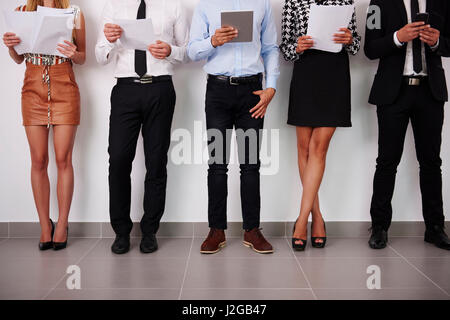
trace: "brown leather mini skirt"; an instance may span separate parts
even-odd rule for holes
[[[30,63],[26,63],[26,69],[24,83],[22,91],[22,104],[23,126],[78,125],[80,124],[80,95],[78,86],[76,82],[71,62],[65,62],[63,63],[49,66],[43,65],[37,65]]]

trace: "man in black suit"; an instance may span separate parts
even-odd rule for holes
[[[423,214],[426,226],[425,241],[435,244],[439,248],[450,250],[450,241],[444,230],[444,215],[443,211],[441,159],[440,155],[444,114],[444,105],[448,98],[445,74],[442,65],[442,57],[450,57],[450,2],[446,0],[372,0],[371,5],[378,6],[380,15],[380,25],[374,24],[374,28],[368,23],[366,29],[365,52],[369,60],[380,59],[378,70],[371,93],[369,102],[377,106],[379,129],[379,153],[374,181],[374,190],[371,207],[372,227],[372,235],[369,241],[370,248],[379,249],[386,247],[387,241],[387,232],[390,226],[392,217],[392,200],[397,169],[401,159],[406,132],[410,120],[413,128],[417,155],[420,166],[420,183],[423,206]],[[429,13],[427,21],[417,22],[417,13]],[[368,22],[372,20],[372,13],[369,11]]]

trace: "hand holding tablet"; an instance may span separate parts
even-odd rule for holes
[[[215,39],[212,40],[217,42],[222,45],[228,42],[232,43],[236,43],[253,42],[253,21],[254,11],[223,11],[221,14],[221,22],[222,28],[216,31]]]

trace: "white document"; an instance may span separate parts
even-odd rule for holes
[[[13,32],[21,39],[21,43],[15,47],[17,54],[31,53],[60,56],[64,56],[57,49],[57,45],[66,41],[71,41],[73,32],[74,18],[74,14],[62,14],[58,15],[52,14],[48,15],[41,12],[26,12],[6,11],[3,12],[5,23],[6,32]]]
[[[344,45],[340,44],[336,44],[333,39],[335,33],[340,33],[339,28],[347,28],[352,18],[354,10],[354,5],[334,6],[328,6],[312,4],[311,6],[308,27],[307,35],[312,37],[314,44],[313,49],[337,53],[341,51]]]
[[[147,51],[149,45],[154,43],[157,39],[154,33],[153,22],[149,17],[148,19],[134,19],[132,20],[118,19],[113,22],[118,25],[122,28],[123,32],[120,41],[123,47],[127,49]]]

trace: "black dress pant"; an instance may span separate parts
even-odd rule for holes
[[[420,184],[422,196],[423,214],[426,226],[438,225],[443,226],[444,222],[442,190],[442,175],[441,168],[442,162],[440,156],[444,115],[444,103],[434,99],[430,90],[429,85],[426,81],[419,86],[409,86],[405,83],[402,88],[400,96],[394,104],[390,105],[378,106],[377,110],[379,127],[379,153],[374,181],[374,190],[371,207],[372,226],[381,226],[385,231],[389,228],[392,218],[392,209],[391,202],[393,195],[397,169],[401,160],[408,124],[411,119],[414,135],[417,158],[420,166]]]
[[[144,203],[144,214],[141,221],[141,229],[143,234],[154,234],[158,231],[160,220],[164,212],[166,195],[168,150],[170,145],[170,133],[176,98],[174,88],[171,81],[148,84],[117,84],[113,89],[111,97],[111,106],[109,144],[110,165],[109,170],[110,204],[110,215],[112,227],[117,235],[129,235],[132,229],[132,221],[130,217],[131,189],[131,181],[130,176],[135,155],[139,133],[142,132],[144,147],[146,169]]]
[[[243,229],[248,230],[260,226],[260,160],[259,156],[260,148],[261,132],[264,120],[252,118],[249,111],[261,101],[259,97],[252,93],[262,89],[262,82],[237,85],[232,85],[226,82],[210,79],[207,86],[206,105],[206,118],[208,133],[209,156],[208,185],[208,192],[209,198],[208,209],[209,227],[219,229],[227,229],[227,176],[230,153],[231,137],[233,128],[235,128],[238,148],[238,154],[240,165],[240,179],[241,203],[243,219]]]

